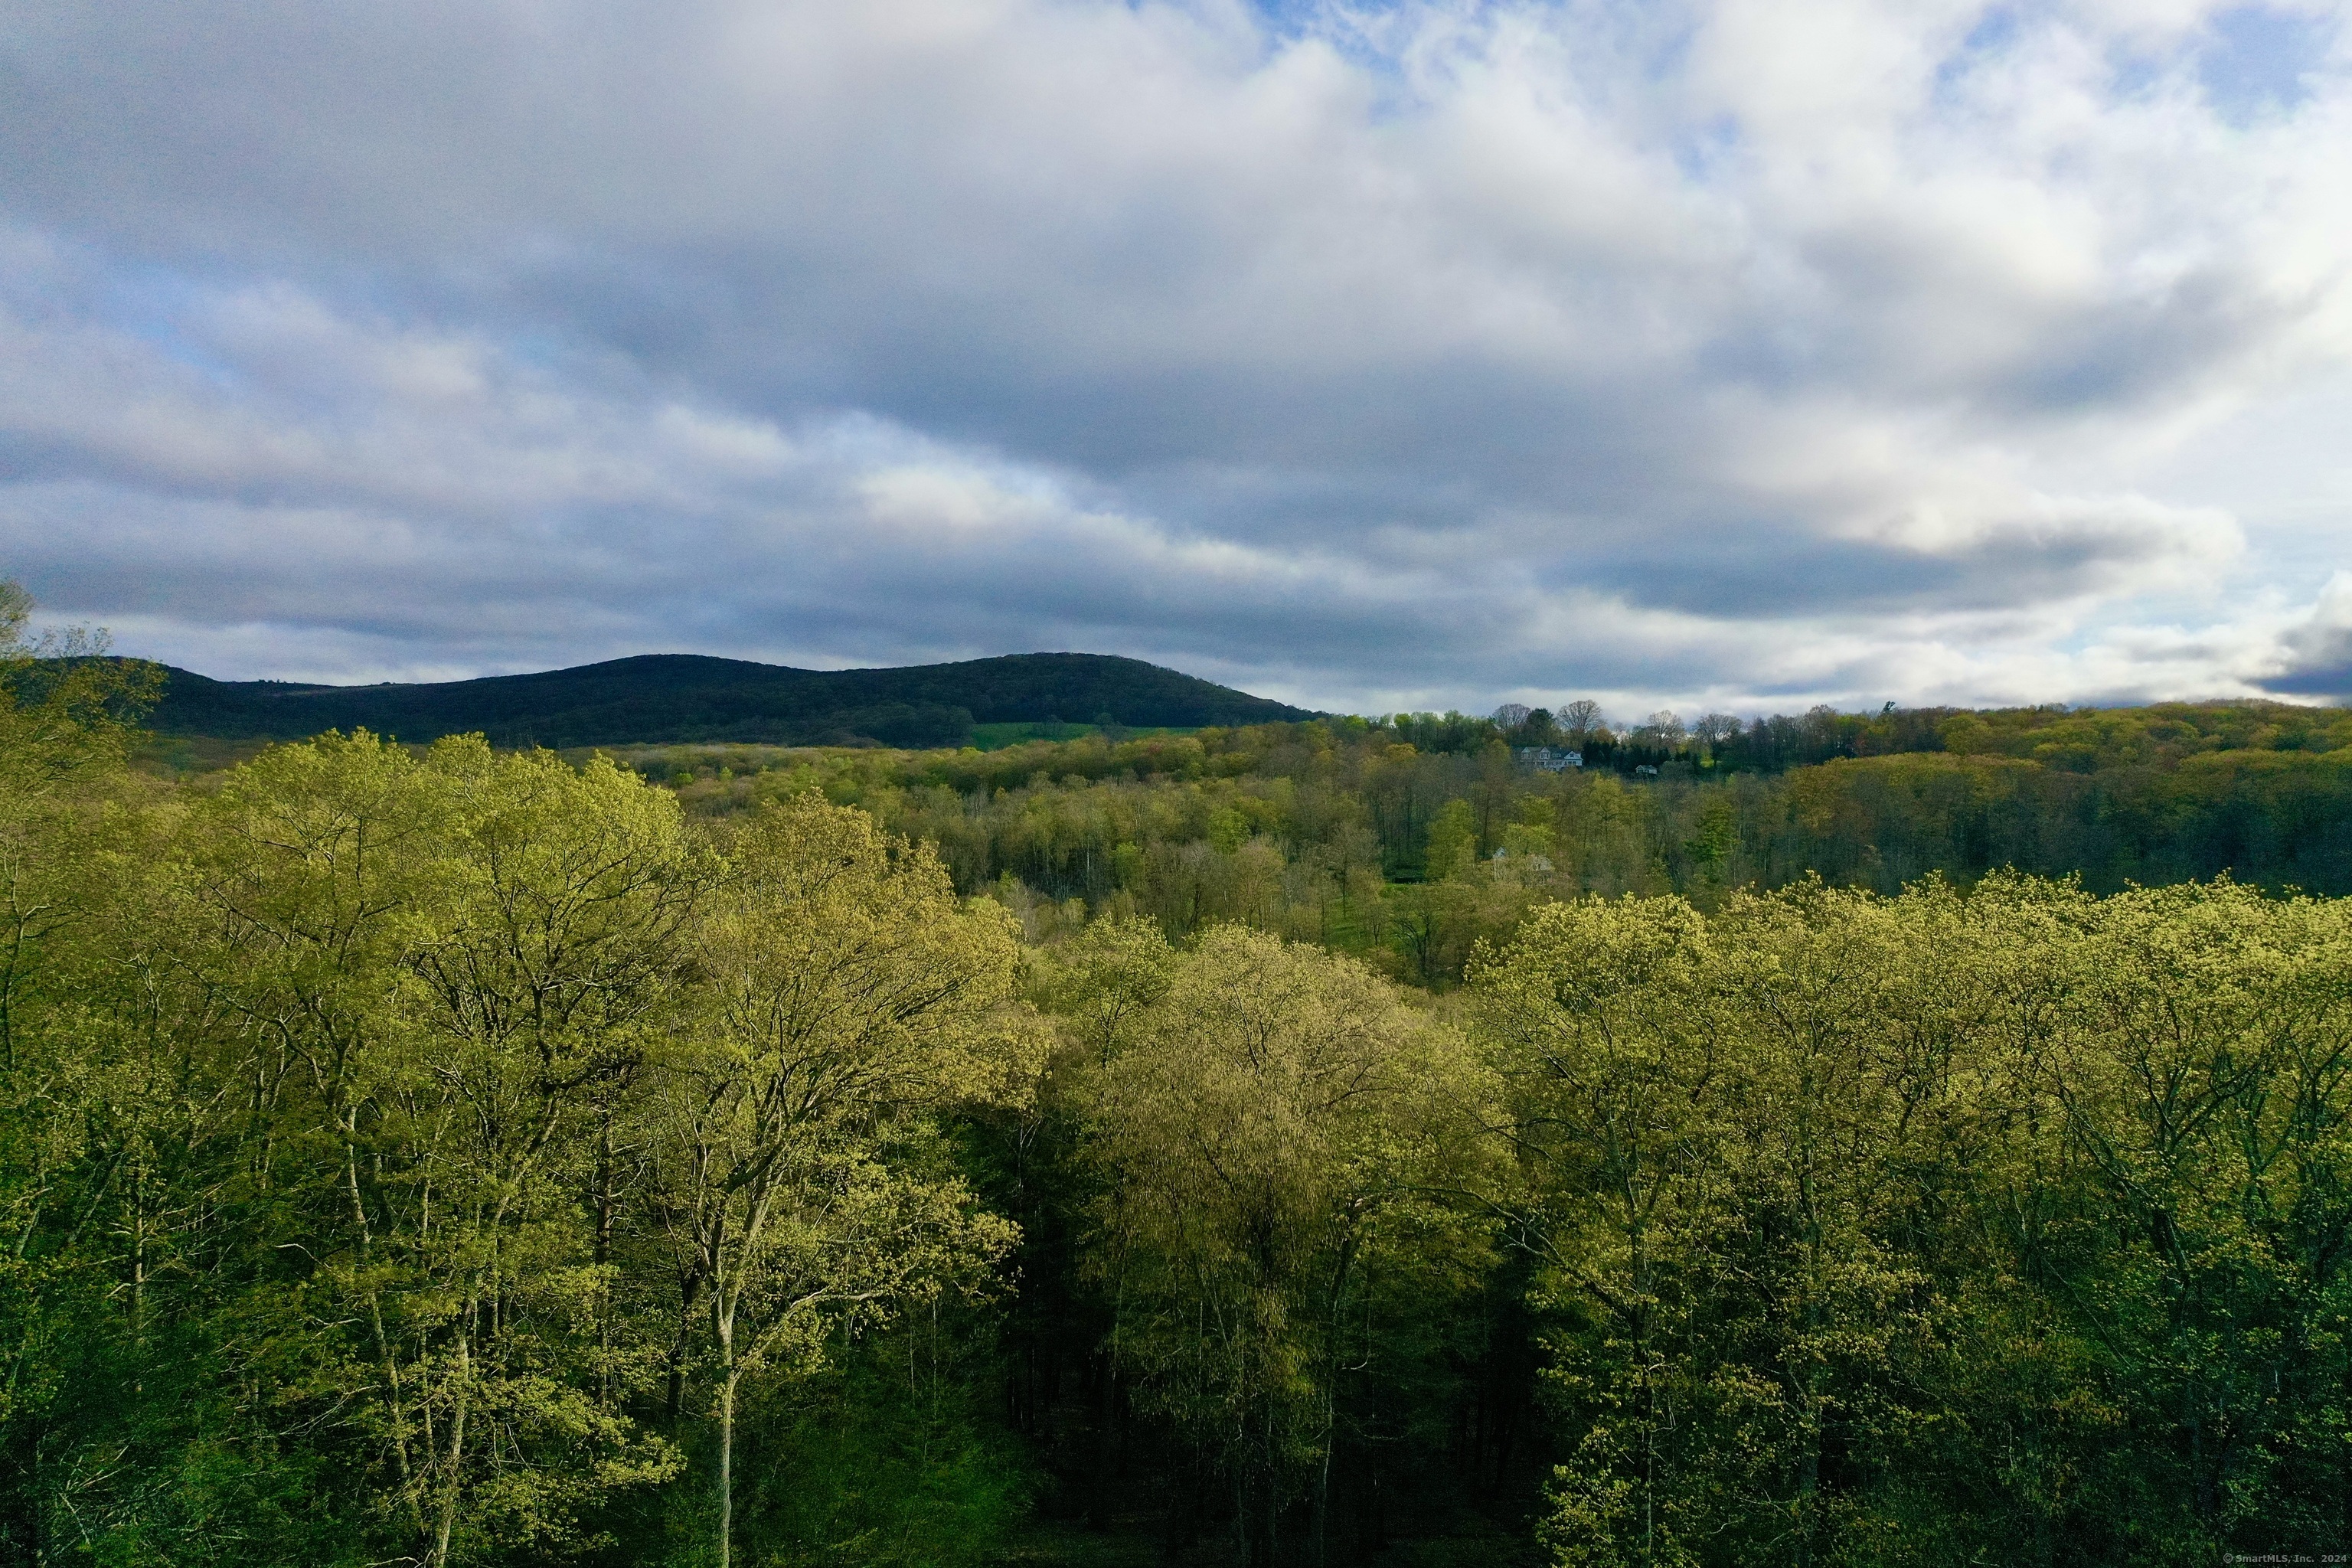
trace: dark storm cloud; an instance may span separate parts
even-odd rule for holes
[[[2261,687],[2281,697],[2352,701],[2352,574],[2338,573],[2323,589],[2309,616],[2287,629],[2277,641],[2274,669],[2260,678]]]
[[[1987,32],[1983,7],[1391,7],[1374,14],[938,0],[860,5],[114,4],[16,8],[0,47],[0,558],[62,611],[112,618],[126,644],[236,675],[507,668],[675,645],[833,664],[1080,646],[1166,658],[1325,704],[1476,699],[1503,690],[1920,692],[1990,680],[2099,607],[2213,576],[2241,543],[2230,516],[2136,494],[2126,477],[2057,488],[2035,479],[2040,455],[2247,386],[2339,298],[2336,278],[2294,262],[2312,203],[2293,174],[2329,145],[2341,77],[2314,66],[2265,113],[2305,135],[2237,146],[2197,85],[2204,49],[2271,47],[2228,17],[2130,33],[2181,85],[2115,97],[2100,61],[2123,27],[2092,5]]]
[[[2339,637],[2331,647],[2322,648],[2308,665],[2263,680],[2265,689],[2285,698],[2316,698],[2335,701],[2352,700],[2352,636]]]

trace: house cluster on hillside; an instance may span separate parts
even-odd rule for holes
[[[1537,772],[1556,773],[1582,767],[1583,760],[1580,752],[1541,746],[1517,747],[1516,753],[1519,764]]]

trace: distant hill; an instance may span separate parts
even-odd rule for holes
[[[447,682],[346,687],[268,681],[221,681],[167,666],[168,684],[149,722],[159,733],[235,739],[299,739],[327,730],[362,727],[411,742],[481,731],[495,743],[569,746],[714,741],[800,744],[878,743],[915,747],[962,744],[976,723],[1108,721],[1138,729],[1303,720],[1313,713],[1138,660],[1110,656],[1041,653],[908,668],[818,671],[692,655],[640,656],[561,670]]]

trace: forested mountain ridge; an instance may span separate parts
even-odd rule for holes
[[[1154,728],[1304,719],[1307,711],[1129,658],[1044,652],[908,668],[817,671],[693,655],[646,655],[553,671],[446,682],[344,687],[268,681],[220,681],[172,667],[149,721],[159,733],[235,739],[299,739],[326,731],[364,729],[416,743],[457,733],[484,733],[494,744],[564,746],[724,740],[781,743],[955,745],[968,740],[974,723],[1065,721]]]

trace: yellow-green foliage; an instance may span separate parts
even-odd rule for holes
[[[697,931],[705,983],[696,990],[677,1044],[651,1064],[657,1090],[649,1108],[654,1211],[689,1281],[685,1309],[706,1310],[714,1354],[719,1449],[718,1562],[725,1568],[731,1552],[736,1415],[743,1379],[770,1370],[804,1374],[824,1364],[828,1342],[852,1327],[877,1323],[953,1282],[982,1282],[1013,1241],[1010,1226],[977,1210],[963,1183],[908,1173],[887,1157],[907,1124],[947,1105],[1024,1101],[1042,1060],[1042,1035],[1012,1003],[1015,945],[1001,910],[962,910],[932,851],[883,837],[870,817],[809,794],[767,805],[724,835],[725,868]]]
[[[2347,1384],[2345,1245],[2352,1212],[2352,918],[2344,907],[2217,885],[2093,898],[2063,885],[2000,879],[1967,896],[1930,884],[1892,900],[1812,885],[1729,902],[1710,920],[1675,899],[1553,905],[1478,970],[1474,993],[1510,1091],[1565,1441],[1546,1533],[1559,1562],[2199,1561],[2229,1541],[2343,1539],[2339,1476],[2352,1451],[2335,1412]]]
[[[2097,890],[2227,875],[2264,887],[2352,893],[2352,721],[2330,710],[2242,704],[1861,716],[1818,712],[1676,752],[1642,751],[1606,734],[1588,743],[1594,767],[1558,775],[1522,771],[1480,721],[1274,725],[1115,743],[1098,738],[994,752],[649,751],[635,764],[658,778],[678,777],[688,810],[715,816],[805,790],[870,810],[894,829],[936,843],[961,891],[994,891],[1041,942],[1101,913],[1150,916],[1173,938],[1226,921],[1353,951],[1416,984],[1453,985],[1475,941],[1501,937],[1531,902],[1583,892],[1683,893],[1710,907],[1732,888],[1781,886],[1811,875],[1887,893],[1932,872],[1966,883],[2001,868],[2080,877]],[[1618,770],[1654,754],[1664,766],[1656,779]],[[1464,749],[1433,752],[1398,739],[1407,733]],[[1775,773],[1768,767],[1809,756],[1831,759]]]
[[[1443,1194],[1468,1193],[1492,1155],[1477,1137],[1492,1096],[1465,1040],[1351,960],[1232,927],[1213,930],[1175,964],[1171,981],[1079,1089],[1105,1182],[1100,1211],[1104,1245],[1096,1266],[1118,1307],[1109,1347],[1145,1400],[1208,1453],[1234,1488],[1236,1550],[1243,1560],[1269,1548],[1284,1505],[1329,1484],[1329,1458],[1368,1392],[1399,1377],[1406,1352],[1371,1327],[1402,1290],[1421,1312],[1471,1287],[1487,1259],[1486,1226]]]
[[[0,1069],[0,1209],[16,1223],[14,1274],[0,1274],[0,1350],[13,1368],[0,1417],[47,1447],[8,1497],[21,1527],[127,1562],[535,1562],[594,1549],[612,1508],[677,1485],[726,1500],[726,1466],[689,1463],[714,1404],[724,1434],[743,1377],[804,1377],[909,1302],[985,1284],[1012,1236],[934,1156],[940,1116],[1026,1098],[1041,1036],[1011,995],[1015,947],[1001,910],[966,911],[934,858],[814,798],[763,813],[719,842],[688,825],[675,797],[617,768],[445,740],[419,754],[362,734],[270,748],[192,798],[144,800],[118,770],[111,796],[66,749],[0,786],[0,805],[21,827],[11,865],[17,930]],[[36,806],[61,797],[127,819],[114,826]]]
[[[2320,753],[2352,748],[2352,711],[2275,703],[2164,703],[2135,708],[1995,710],[1956,715],[1938,726],[1946,748],[1958,753],[2006,755],[2070,771],[2087,772],[2130,765],[2170,767],[2189,757],[2228,751],[2266,751]]]

